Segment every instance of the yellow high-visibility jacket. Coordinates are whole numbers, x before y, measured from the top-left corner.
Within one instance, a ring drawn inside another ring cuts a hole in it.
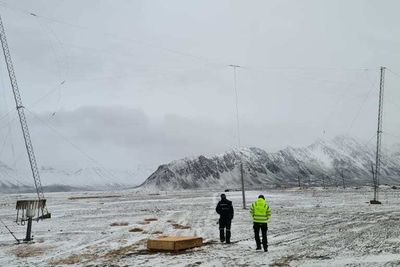
[[[269,207],[264,198],[259,198],[254,202],[252,204],[250,210],[253,220],[253,222],[260,223],[268,223],[271,217],[271,211]]]

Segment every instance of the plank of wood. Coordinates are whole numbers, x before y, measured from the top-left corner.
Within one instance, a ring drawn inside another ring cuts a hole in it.
[[[185,236],[165,236],[167,237],[162,237],[155,239],[149,239],[147,242],[147,247],[149,250],[164,251],[178,251],[196,247],[200,247],[203,243],[203,239],[201,237]]]

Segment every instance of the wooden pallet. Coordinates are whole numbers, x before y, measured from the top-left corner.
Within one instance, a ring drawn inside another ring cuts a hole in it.
[[[201,247],[203,243],[203,239],[201,237],[185,236],[167,236],[163,237],[160,237],[156,239],[151,239],[147,240],[147,247],[149,250],[160,251],[178,251],[192,248],[197,247]]]

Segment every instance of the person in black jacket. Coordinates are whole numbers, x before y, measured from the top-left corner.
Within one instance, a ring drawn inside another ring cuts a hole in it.
[[[227,199],[225,194],[221,194],[221,199],[217,205],[216,210],[216,211],[220,216],[219,222],[220,238],[221,242],[225,242],[225,240],[227,244],[230,244],[231,232],[231,222],[233,218],[234,214],[233,205],[232,207],[232,202]],[[226,229],[226,238],[225,235],[225,227]]]

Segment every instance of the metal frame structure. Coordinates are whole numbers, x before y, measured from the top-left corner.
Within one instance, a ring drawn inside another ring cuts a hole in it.
[[[0,15],[0,38],[7,68],[12,89],[21,126],[28,157],[36,190],[37,195],[39,200],[44,199],[44,195],[39,172],[32,144],[27,122],[24,111],[24,108],[19,90],[15,73],[10,53],[2,20]],[[42,210],[42,216],[48,214],[46,206]]]
[[[16,207],[17,211],[17,223],[18,221],[18,214],[20,210],[22,211],[21,224],[24,224],[25,221],[28,221],[26,237],[23,241],[28,241],[32,240],[31,235],[32,219],[34,218],[37,210],[36,220],[50,218],[51,216],[47,209],[39,172],[30,135],[22,101],[12,61],[2,20],[0,15],[0,39],[11,85],[22,131],[25,145],[36,190],[38,200],[23,200],[17,201]]]
[[[381,67],[380,70],[380,85],[379,98],[378,117],[377,134],[376,155],[376,159],[374,173],[373,177],[374,179],[374,199],[369,202],[372,204],[382,204],[379,200],[379,180],[381,160],[381,145],[382,139],[383,109],[384,91],[384,87],[385,67]]]
[[[44,209],[46,206],[46,199],[42,199],[40,200],[18,200],[16,204],[17,215],[16,219],[16,223],[19,223],[24,226],[25,222],[28,222],[27,227],[26,236],[24,240],[22,241],[28,242],[32,240],[32,234],[31,236],[32,226],[32,221],[36,219],[36,220],[40,220],[40,216],[39,211]],[[36,217],[35,219],[35,215],[36,213]]]

